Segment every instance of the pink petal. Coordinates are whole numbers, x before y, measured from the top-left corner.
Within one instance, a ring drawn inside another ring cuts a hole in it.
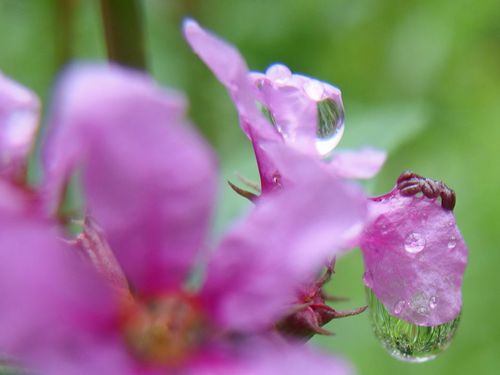
[[[268,340],[250,340],[244,343],[245,349],[230,355],[209,358],[192,364],[187,374],[198,375],[272,375],[280,374],[295,375],[322,375],[326,374],[339,375],[353,374],[351,366],[343,360],[321,353],[313,351],[306,346],[290,344],[283,342],[272,342]]]
[[[0,73],[0,172],[4,174],[7,173],[15,173],[24,168],[26,164],[26,159],[34,142],[38,125],[40,104],[38,98],[34,93],[17,83],[11,80]],[[10,172],[6,172],[7,168]]]
[[[392,314],[417,325],[428,326],[438,325],[452,320],[457,317],[461,309],[461,290],[463,275],[467,261],[467,249],[451,211],[445,210],[435,202],[426,198],[404,197],[394,191],[372,203],[372,222],[366,228],[361,238],[361,248],[363,252],[365,264],[365,284],[373,290],[375,294]]]
[[[0,217],[0,309],[0,352],[28,367],[41,370],[50,368],[49,373],[57,373],[56,369],[62,362],[73,361],[84,358],[89,349],[97,345],[104,345],[113,338],[112,332],[117,316],[117,298],[93,270],[84,267],[75,254],[65,247],[62,240],[51,224],[36,217],[1,211]]]
[[[209,263],[206,282],[202,292],[202,296],[214,319],[223,327],[239,330],[257,330],[269,326],[286,312],[294,298],[297,288],[312,278],[328,258],[337,255],[360,230],[365,218],[366,198],[353,186],[345,184],[324,170],[320,163],[281,145],[269,144],[266,150],[290,179],[281,181],[284,187],[262,197],[257,201],[257,205],[246,219],[232,229],[223,239],[218,250]]]
[[[211,214],[215,190],[215,159],[209,147],[184,119],[185,105],[183,98],[176,93],[159,89],[147,75],[114,66],[79,66],[67,72],[59,85],[52,118],[53,122],[49,140],[45,148],[46,189],[55,205],[70,174],[80,171],[86,200],[91,215],[106,233],[110,245],[134,286],[146,292],[176,285],[183,280],[203,242]]]
[[[253,140],[279,140],[280,138],[277,132],[273,129],[271,124],[267,121],[257,107],[256,102],[259,98],[259,94],[249,75],[248,69],[244,60],[236,49],[232,46],[216,36],[204,30],[195,21],[187,19],[184,23],[183,28],[185,37],[193,50],[205,63],[212,71],[218,79],[227,89],[238,111],[241,126],[245,133]]]
[[[354,151],[339,151],[334,154],[333,158],[329,164],[329,167],[338,175],[344,178],[369,179],[375,176],[381,169],[386,159],[387,155],[385,151],[368,148]]]
[[[81,375],[96,374],[143,375],[150,374],[139,370],[141,370],[130,355],[120,338],[98,341],[90,341],[83,347],[74,348],[70,350],[63,348],[59,348],[59,352],[43,353],[42,363],[36,367],[37,373],[55,375]],[[69,347],[69,342],[65,344]]]

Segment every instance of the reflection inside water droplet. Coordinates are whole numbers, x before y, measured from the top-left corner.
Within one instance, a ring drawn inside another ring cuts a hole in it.
[[[263,104],[261,102],[257,101],[256,104],[257,107],[270,123],[275,127],[276,127],[276,121],[273,114],[272,113],[268,107],[267,107]]]
[[[342,137],[344,129],[344,110],[341,104],[331,99],[326,99],[317,103],[318,115],[318,120],[316,136],[316,150],[323,156],[328,156],[337,145]]]
[[[418,253],[424,249],[425,247],[426,241],[422,234],[416,232],[412,232],[406,237],[404,245],[405,250],[409,253],[414,254]]]
[[[375,335],[390,355],[399,360],[410,362],[424,362],[434,359],[437,355],[445,350],[450,344],[457,329],[459,321],[459,317],[447,323],[435,326],[419,326],[393,316],[378,299],[370,288],[366,288],[370,318]],[[435,308],[438,302],[436,297],[431,297],[428,303],[431,309]],[[401,309],[405,308],[405,304],[403,300],[396,302],[394,308],[395,312],[399,303],[403,301]]]

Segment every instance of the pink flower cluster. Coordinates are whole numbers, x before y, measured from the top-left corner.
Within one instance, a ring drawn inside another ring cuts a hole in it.
[[[43,146],[42,181],[35,187],[28,185],[23,177],[38,125],[39,105],[35,94],[0,75],[0,362],[42,374],[317,374],[350,374],[350,365],[282,337],[275,329],[277,323],[290,316],[299,292],[315,281],[318,272],[334,257],[360,243],[366,262],[365,282],[388,307],[402,298],[410,300],[417,294],[436,298],[437,308],[424,312],[410,306],[401,316],[420,325],[434,325],[457,317],[461,306],[461,285],[467,251],[452,215],[428,198],[402,196],[397,189],[389,195],[371,201],[345,177],[371,177],[381,166],[386,154],[372,149],[331,154],[343,130],[341,91],[325,83],[291,73],[285,66],[275,65],[265,75],[250,73],[236,49],[208,33],[190,20],[183,25],[187,40],[227,88],[236,105],[242,128],[254,144],[263,190],[251,211],[228,230],[213,248],[207,237],[215,203],[217,163],[213,152],[185,118],[185,99],[178,93],[158,87],[147,75],[115,66],[79,65],[69,68],[58,81]],[[73,239],[61,221],[60,208],[71,180],[77,180],[82,193],[85,215],[81,233]],[[318,104],[326,100],[337,119],[337,129],[325,129],[329,136],[317,138]],[[409,233],[426,240],[425,250],[405,252],[401,246]],[[190,286],[190,279],[203,270],[200,285]],[[256,104],[263,106],[272,118],[268,120]]]

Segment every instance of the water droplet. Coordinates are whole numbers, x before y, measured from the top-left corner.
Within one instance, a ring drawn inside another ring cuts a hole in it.
[[[429,300],[429,306],[431,309],[435,309],[437,306],[437,297],[435,296],[431,296],[431,298]]]
[[[399,300],[395,305],[393,311],[394,314],[399,315],[402,311],[406,304],[406,301],[404,300]]]
[[[266,76],[273,80],[277,81],[278,83],[281,81],[285,82],[286,81],[292,77],[292,73],[289,68],[282,64],[274,64],[270,66],[269,66],[267,70],[266,71]]]
[[[366,288],[369,308],[369,312],[373,330],[375,335],[390,355],[399,360],[410,362],[424,362],[434,359],[437,355],[445,350],[450,344],[457,329],[460,317],[446,323],[435,326],[419,326],[398,318],[389,313],[385,307],[378,299],[370,288]]]
[[[405,250],[409,253],[414,254],[418,253],[424,249],[426,244],[426,240],[425,239],[421,234],[416,232],[412,232],[406,237],[404,245]]]
[[[272,178],[272,180],[273,184],[279,187],[281,186],[281,175],[280,175],[276,173],[275,173]]]
[[[456,246],[456,240],[455,236],[451,236],[449,240],[448,245],[447,244],[448,249],[454,249]]]
[[[369,271],[368,271],[363,274],[363,279],[364,283],[368,286],[372,286],[373,284],[373,277],[371,272]]]
[[[316,150],[323,156],[329,156],[329,155],[337,145],[342,137],[344,130],[344,111],[342,105],[331,99],[326,99],[317,103],[318,115],[318,120],[316,136]]]
[[[320,101],[323,97],[324,91],[324,87],[322,83],[316,80],[309,80],[309,81],[305,83],[303,87],[305,92],[312,100],[316,101]]]

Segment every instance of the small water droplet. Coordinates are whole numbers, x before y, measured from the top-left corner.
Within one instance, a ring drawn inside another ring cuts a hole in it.
[[[395,305],[393,310],[394,314],[399,315],[402,311],[406,304],[406,301],[404,300],[399,300]]]
[[[272,180],[273,184],[277,186],[281,186],[281,176],[277,173],[273,175]]]
[[[435,309],[437,306],[437,297],[435,296],[431,296],[431,298],[429,300],[429,306],[431,309]]]
[[[460,316],[449,322],[435,326],[419,326],[398,318],[388,312],[383,304],[378,299],[370,288],[366,288],[371,322],[374,333],[384,348],[388,351],[390,355],[397,359],[408,362],[425,362],[433,359],[447,348],[450,344],[458,327]]]
[[[270,66],[269,66],[267,70],[266,69],[266,74],[269,78],[278,82],[282,81],[286,81],[292,77],[292,73],[289,68],[282,64],[274,64]]]
[[[368,286],[372,286],[373,284],[373,277],[371,272],[369,271],[368,271],[363,274],[363,279],[364,283]]]
[[[404,247],[406,251],[412,254],[415,254],[420,252],[425,248],[426,242],[425,238],[419,233],[415,232],[412,232],[407,236],[405,240]]]
[[[323,97],[324,91],[324,87],[322,83],[318,81],[314,80],[309,80],[309,81],[305,83],[303,87],[305,92],[312,100],[316,101],[320,101]]]
[[[455,236],[451,236],[453,237],[450,237],[447,247],[449,248],[447,249],[454,249],[456,246],[456,240]]]
[[[342,137],[344,130],[344,111],[342,105],[331,99],[326,99],[317,103],[318,115],[318,120],[316,136],[316,150],[323,156],[329,156],[329,155],[337,145]]]

